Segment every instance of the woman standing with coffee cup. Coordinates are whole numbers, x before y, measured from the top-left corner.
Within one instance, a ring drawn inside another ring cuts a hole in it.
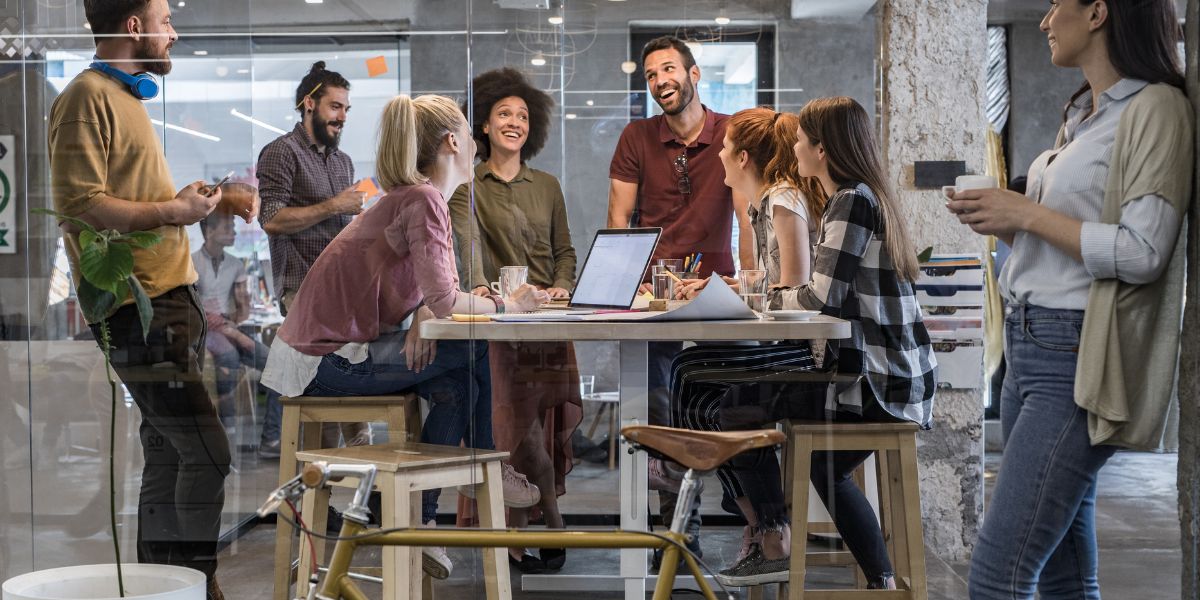
[[[518,70],[508,68],[485,72],[473,80],[474,134],[482,161],[475,166],[474,186],[462,185],[450,200],[451,219],[464,272],[461,280],[477,294],[491,294],[488,281],[506,285],[501,271],[516,271],[515,265],[524,267],[527,281],[557,299],[567,298],[575,281],[576,253],[571,243],[564,198],[559,182],[551,175],[525,164],[539,152],[547,139],[552,98],[532,86]],[[571,342],[523,343],[490,343],[489,358],[492,375],[493,428],[497,449],[511,453],[511,465],[543,491],[539,507],[550,528],[565,527],[556,498],[565,492],[565,477],[573,465],[570,438],[582,419],[579,375]],[[510,560],[523,574],[559,570],[565,562],[565,550],[542,548],[537,557],[520,549],[510,549]],[[511,509],[508,523],[523,528],[530,521],[530,509]]]
[[[996,189],[958,191],[946,206],[977,233],[996,235],[1013,247],[999,279],[1008,303],[1005,325],[1007,370],[1000,401],[1005,444],[1004,458],[970,569],[970,595],[979,599],[1051,597],[1100,598],[1094,516],[1098,472],[1117,448],[1154,449],[1163,443],[1175,377],[1184,279],[1179,230],[1189,204],[1193,149],[1193,125],[1176,51],[1180,31],[1172,0],[1056,0],[1043,21],[1055,66],[1082,69],[1087,82],[1068,104],[1055,148],[1041,155],[1030,168],[1028,196]]]

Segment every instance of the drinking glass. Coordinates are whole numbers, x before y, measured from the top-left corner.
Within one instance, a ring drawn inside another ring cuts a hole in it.
[[[748,306],[752,310],[762,315],[766,310],[767,288],[768,281],[766,271],[758,269],[739,270],[738,276],[739,294]]]
[[[509,297],[519,288],[527,282],[528,267],[524,266],[505,266],[500,268],[500,280],[496,282],[491,282],[491,287],[494,292],[504,297]]]
[[[669,273],[669,267],[662,265],[656,265],[652,267],[652,281],[654,298],[661,300],[673,300],[675,295],[675,287],[676,281]]]

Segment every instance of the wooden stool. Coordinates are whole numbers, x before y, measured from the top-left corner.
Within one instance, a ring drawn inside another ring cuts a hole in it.
[[[786,587],[788,600],[869,600],[873,598],[892,598],[912,600],[928,600],[915,438],[918,427],[911,423],[864,423],[856,424],[788,422],[790,442],[787,449],[787,461],[791,466],[791,513],[792,517],[790,578]],[[875,452],[880,496],[881,527],[891,556],[899,590],[804,590],[804,583],[808,560],[805,552],[795,550],[806,548],[808,525],[807,520],[812,452],[836,450],[869,450]]]
[[[360,422],[385,421],[388,425],[389,442],[413,441],[420,429],[419,403],[415,392],[390,396],[324,397],[302,396],[293,398],[285,397],[279,398],[283,408],[279,468],[279,485],[283,485],[299,472],[296,454],[299,449],[315,450],[320,447],[321,424],[328,422]],[[291,571],[294,531],[280,520],[276,528],[274,600],[287,600]],[[280,507],[279,513],[289,518],[293,516],[287,505]]]
[[[481,528],[505,529],[501,461],[509,456],[507,452],[405,442],[300,452],[295,456],[304,463],[322,461],[332,464],[374,464],[378,470],[374,486],[383,494],[381,523],[383,529],[421,527],[422,490],[475,484]],[[421,547],[383,546],[383,599],[388,600],[420,600],[422,596],[423,563]],[[488,600],[512,600],[507,548],[484,548],[484,582]],[[312,515],[312,528],[323,529],[331,490],[327,488],[306,491],[301,510],[302,515]],[[299,573],[309,573],[312,568],[308,536],[301,538]],[[318,565],[323,559],[325,543],[319,538],[312,539]],[[298,577],[298,596],[305,597],[309,591],[306,577]],[[330,483],[355,488],[358,480]]]

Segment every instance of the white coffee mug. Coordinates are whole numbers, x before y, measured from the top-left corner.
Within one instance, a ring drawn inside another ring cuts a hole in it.
[[[955,191],[959,192],[967,190],[986,189],[997,188],[998,184],[996,178],[985,175],[963,175],[956,178]]]

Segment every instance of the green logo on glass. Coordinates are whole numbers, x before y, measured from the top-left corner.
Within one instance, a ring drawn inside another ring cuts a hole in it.
[[[3,171],[0,171],[0,186],[2,186],[2,192],[0,192],[0,212],[3,212],[7,207],[10,201],[11,195],[11,187],[8,179],[6,175]]]

